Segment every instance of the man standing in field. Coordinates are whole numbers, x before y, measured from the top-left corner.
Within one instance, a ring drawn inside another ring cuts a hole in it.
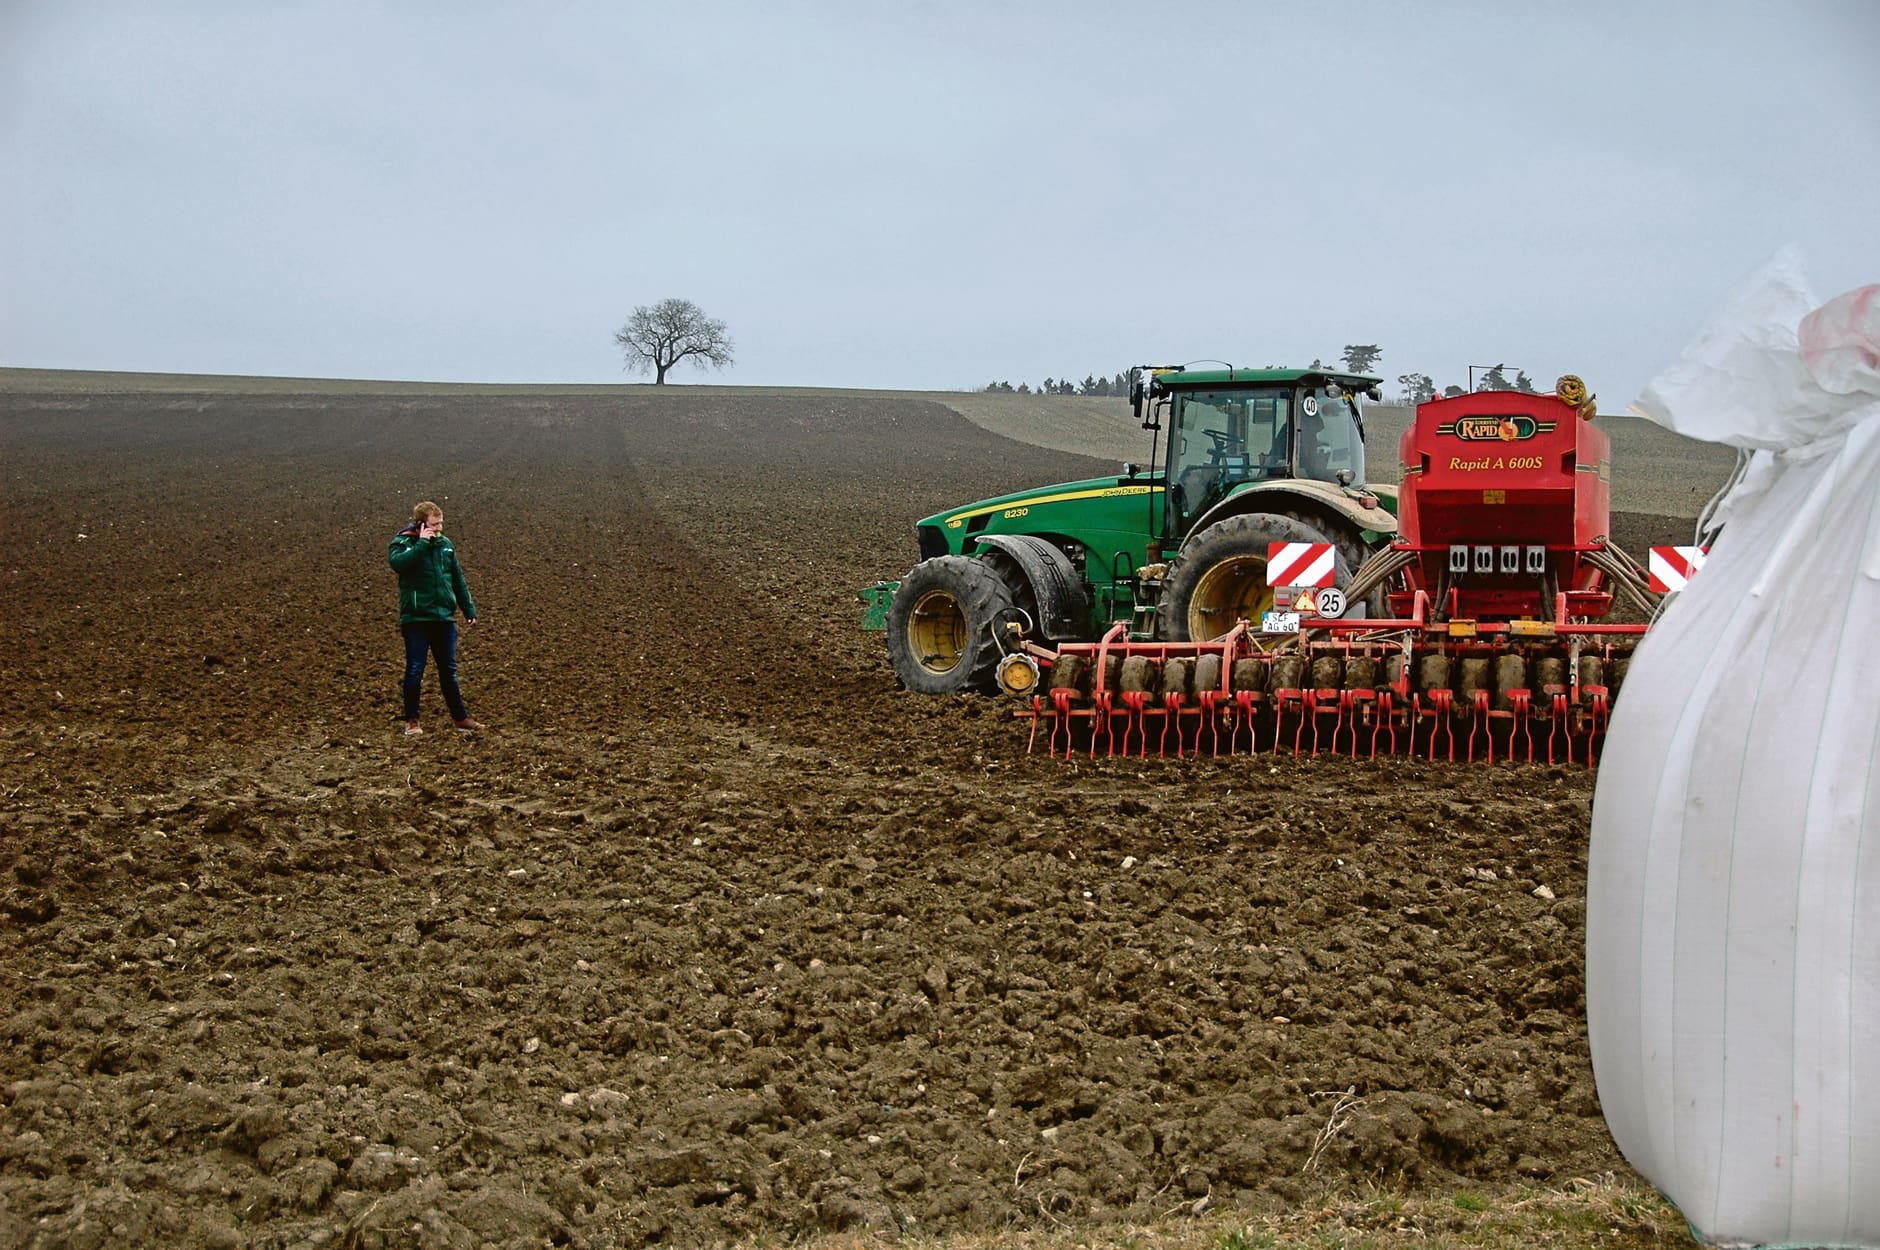
[[[421,735],[420,698],[427,654],[435,654],[441,690],[456,728],[467,733],[484,727],[470,715],[459,687],[456,662],[457,629],[454,616],[461,609],[467,627],[477,624],[476,609],[451,541],[442,534],[443,513],[437,504],[427,500],[414,505],[412,521],[392,540],[387,557],[399,580],[400,627],[405,643],[406,663],[403,681],[404,735]]]

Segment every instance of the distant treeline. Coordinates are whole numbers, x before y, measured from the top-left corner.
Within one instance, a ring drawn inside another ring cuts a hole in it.
[[[981,388],[986,393],[1128,397],[1128,382],[1125,374],[1119,373],[1110,378],[1088,375],[1082,382],[1048,377],[1035,386],[1022,382],[1015,386],[1008,381],[994,381]],[[1397,376],[1398,392],[1393,398],[1400,403],[1413,405],[1438,397],[1455,397],[1469,392],[1461,385],[1439,386],[1428,374],[1412,372]],[[1531,394],[1536,393],[1535,384],[1525,371],[1516,370],[1515,378],[1507,377],[1505,364],[1497,364],[1473,379],[1475,391],[1518,391]],[[1375,345],[1347,347],[1343,363],[1351,373],[1365,373],[1374,365],[1379,352]],[[1328,367],[1315,358],[1311,367],[1319,369]]]
[[[1016,386],[1007,381],[992,382],[981,388],[987,393],[1104,396],[1128,397],[1128,383],[1125,374],[1119,372],[1112,379],[1089,375],[1080,383],[1067,379],[1054,379],[1047,376],[1036,388],[1023,381]]]

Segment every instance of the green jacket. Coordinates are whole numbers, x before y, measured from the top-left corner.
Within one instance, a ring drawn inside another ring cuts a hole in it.
[[[392,539],[387,557],[399,580],[400,624],[450,621],[460,608],[465,619],[475,619],[478,614],[449,536],[441,535],[426,539],[417,537],[415,529],[407,528]]]

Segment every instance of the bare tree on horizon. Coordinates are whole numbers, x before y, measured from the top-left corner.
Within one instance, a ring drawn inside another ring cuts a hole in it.
[[[689,300],[669,298],[650,306],[636,306],[626,324],[614,334],[614,340],[623,352],[627,370],[655,373],[655,384],[664,384],[669,369],[688,357],[721,369],[733,363],[733,347],[724,322],[707,317],[700,308]]]

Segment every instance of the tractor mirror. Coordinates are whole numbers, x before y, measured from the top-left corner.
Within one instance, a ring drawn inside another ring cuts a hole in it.
[[[1144,394],[1144,389],[1140,367],[1132,367],[1128,373],[1129,394],[1133,415],[1140,423],[1143,419],[1142,409]],[[1148,428],[1148,424],[1144,422],[1144,428]]]

